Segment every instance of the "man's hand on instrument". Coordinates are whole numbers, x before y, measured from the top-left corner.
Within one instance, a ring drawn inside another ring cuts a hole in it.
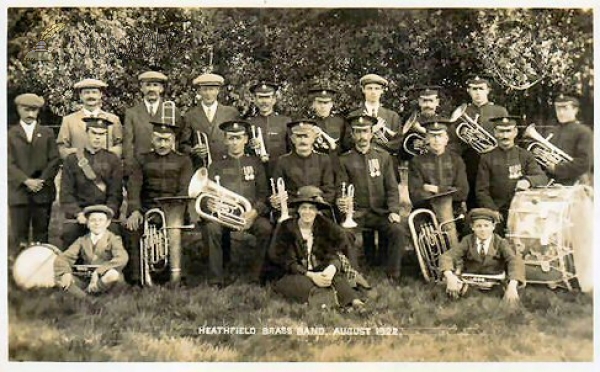
[[[30,179],[32,178],[25,180],[24,183],[29,190],[35,193],[36,193],[41,190],[44,184],[44,181],[40,179]]]
[[[79,212],[76,216],[77,223],[83,225],[85,225],[87,223],[87,219],[83,212]]]
[[[60,278],[58,282],[58,284],[62,289],[66,291],[72,285],[74,281],[73,275],[70,273],[64,273]]]
[[[446,292],[450,297],[455,299],[459,297],[459,293],[461,285],[458,278],[453,272],[448,270],[444,272],[444,277],[445,275],[447,285]]]
[[[255,138],[251,138],[249,141],[249,145],[251,149],[256,150],[260,150],[261,146],[261,144],[259,140]]]
[[[137,230],[139,227],[143,222],[143,218],[142,213],[136,210],[129,216],[126,222],[126,226],[128,230],[133,231]]]
[[[245,226],[244,224],[243,230],[247,230],[251,227],[258,216],[258,212],[254,209],[251,209],[245,213],[243,217],[245,218]]]
[[[397,213],[390,213],[388,216],[388,218],[389,222],[394,223],[399,223],[401,222],[401,218],[399,214]]]
[[[97,271],[94,271],[91,278],[90,282],[87,288],[86,287],[86,292],[91,293],[95,293],[99,291],[99,283],[100,277]]]
[[[331,285],[331,281],[326,278],[319,272],[313,272],[309,271],[305,274],[313,281],[313,283],[319,287],[328,287]]]
[[[522,179],[518,181],[517,182],[515,189],[516,191],[527,190],[531,187],[531,183],[526,179]]]
[[[504,301],[505,301],[510,305],[514,305],[518,304],[519,300],[519,297],[517,289],[518,281],[514,280],[510,280],[508,285],[505,291],[504,297]]]
[[[340,211],[345,214],[349,210],[351,202],[350,198],[348,197],[341,197],[337,199],[336,203]]]
[[[439,187],[435,185],[428,184],[424,184],[423,187],[424,190],[428,192],[435,194],[439,193]]]
[[[208,146],[204,144],[197,144],[197,145],[191,148],[191,151],[192,155],[203,158],[206,158],[208,154]]]
[[[280,194],[282,195],[276,194],[272,194],[269,198],[269,200],[271,204],[276,210],[280,210],[282,202],[287,203],[288,199],[288,195],[287,190]]]
[[[546,170],[553,174],[555,173],[556,165],[557,164],[551,163],[546,166]]]

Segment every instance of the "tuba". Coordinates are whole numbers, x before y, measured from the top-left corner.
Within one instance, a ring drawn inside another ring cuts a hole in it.
[[[524,129],[523,137],[532,139],[534,142],[530,144],[527,148],[535,157],[536,161],[543,167],[546,168],[552,165],[556,165],[567,162],[572,162],[573,158],[569,155],[548,141],[552,135],[546,138],[545,138],[535,130],[535,124],[531,124]]]
[[[200,168],[193,176],[188,189],[188,196],[196,198],[195,209],[199,216],[207,220],[214,222],[231,229],[240,231],[244,229],[246,222],[245,214],[252,209],[252,205],[246,198],[223,187],[219,183],[219,176],[215,177],[216,182],[208,179],[208,170],[205,168]]]
[[[262,130],[261,128],[254,125],[252,125],[251,128],[252,138],[259,143],[260,146],[259,149],[255,149],[255,151],[256,155],[260,158],[262,162],[268,162],[269,158],[269,154],[267,152],[265,145],[264,139],[262,134]]]
[[[196,130],[197,140],[199,145],[201,145],[206,146],[207,150],[207,155],[206,164],[207,168],[212,162],[212,158],[207,134],[203,132],[197,131]]]
[[[355,190],[354,185],[350,184],[346,191],[346,183],[342,181],[342,187],[341,198],[346,198],[347,196],[350,200],[349,206],[348,204],[345,220],[342,222],[341,226],[345,228],[352,228],[357,227],[357,223],[353,220],[354,210],[354,205],[353,207],[354,199],[354,194]]]
[[[455,122],[459,119],[464,120],[456,127],[456,134],[461,140],[471,146],[476,151],[479,153],[486,153],[491,151],[497,147],[497,141],[493,135],[492,135],[477,123],[478,117],[472,118],[468,115],[466,113],[467,104],[463,104],[456,109],[451,115],[450,122]]]
[[[283,178],[279,177],[277,180],[277,184],[275,187],[275,183],[272,177],[270,180],[271,184],[272,194],[277,196],[280,202],[281,207],[281,214],[278,220],[278,222],[284,221],[290,218],[289,212],[287,204],[287,201],[284,200],[285,196],[285,184]]]

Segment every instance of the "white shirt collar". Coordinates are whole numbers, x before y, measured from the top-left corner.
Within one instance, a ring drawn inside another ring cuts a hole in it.
[[[147,109],[151,109],[152,111],[153,112],[157,112],[160,100],[154,101],[156,102],[152,103],[144,99],[145,100],[143,100]]]
[[[21,120],[20,123],[20,124],[24,131],[25,131],[28,142],[32,142],[33,137],[33,133],[35,129],[37,122],[35,121],[30,124],[28,124]]]
[[[367,110],[367,112],[370,116],[373,111],[374,109],[376,113],[378,113],[380,106],[380,104],[377,104],[373,105],[368,102],[365,101],[365,107]]]
[[[90,111],[85,108],[83,108],[84,114],[87,116],[85,117],[98,116],[101,110],[99,107],[94,110],[95,111]]]
[[[205,105],[204,101],[203,103],[202,101],[201,104],[203,108],[205,111],[209,108],[213,110],[213,113],[215,109],[216,110],[218,103],[219,102],[215,101],[210,105]]]
[[[487,239],[482,241],[478,238],[476,240],[476,248],[479,249],[480,243],[481,242],[483,242],[484,250],[486,254],[488,253],[489,249],[493,236],[491,236]]]
[[[90,238],[92,242],[94,245],[101,239],[104,234],[105,233],[99,234],[95,234],[90,232]]]

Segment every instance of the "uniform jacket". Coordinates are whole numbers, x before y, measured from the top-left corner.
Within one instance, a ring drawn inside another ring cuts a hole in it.
[[[492,275],[506,272],[509,280],[518,280],[521,284],[525,282],[525,273],[524,264],[521,258],[509,244],[507,240],[494,233],[486,255],[482,258],[477,250],[475,234],[471,234],[464,237],[458,246],[454,247],[442,254],[439,265],[442,273],[448,270],[454,271],[459,269],[463,273],[486,274]]]
[[[273,172],[279,157],[289,152],[292,148],[287,129],[287,123],[291,122],[291,118],[286,116],[275,113],[267,116],[263,116],[259,113],[246,119],[251,124],[261,128],[262,134],[265,142],[265,146],[269,157],[268,170],[269,174]]]
[[[227,154],[227,150],[224,144],[225,133],[217,127],[224,122],[239,119],[239,112],[234,107],[223,105],[218,102],[216,111],[213,117],[213,121],[210,123],[201,105],[192,108],[184,115],[184,124],[180,141],[180,147],[182,152],[186,154],[191,154],[191,148],[198,144],[198,131],[207,134],[212,160],[218,159]],[[196,169],[202,166],[202,159],[193,157],[194,168]]]
[[[593,131],[588,127],[578,122],[573,122],[564,124],[558,124],[550,129],[548,133],[554,134],[550,139],[550,142],[573,158],[573,161],[560,164],[555,167],[555,172],[551,176],[558,183],[565,185],[572,185],[584,174],[591,171],[593,167]]]
[[[76,154],[71,154],[64,160],[63,171],[61,181],[60,198],[61,206],[67,218],[73,218],[87,206],[101,204],[106,205],[113,210],[115,216],[118,216],[119,209],[123,199],[122,183],[123,175],[123,169],[121,161],[115,154],[103,149],[98,150],[94,155],[87,148],[83,150],[84,156],[88,161],[97,178],[106,184],[106,189],[104,192],[97,187],[95,182],[87,178],[78,163],[78,159]]]
[[[373,137],[373,142],[377,144],[377,146],[384,149],[393,155],[397,155],[402,147],[403,136],[402,135],[402,125],[399,114],[389,109],[380,106],[377,111],[377,117],[381,119],[385,120],[386,126],[397,134],[396,136],[392,138],[388,134],[389,143],[381,143],[376,137]],[[360,108],[351,112],[348,116],[363,114],[367,114],[367,109],[364,103],[363,103]]]
[[[186,196],[191,179],[193,170],[191,161],[189,157],[180,153],[173,151],[163,156],[152,151],[140,156],[139,160],[134,163],[128,184],[128,215],[137,210],[143,212],[158,205],[153,199],[159,197],[182,196]]]
[[[515,192],[515,187],[518,181],[522,179],[527,179],[530,183],[532,187],[541,186],[547,184],[547,177],[540,167],[531,153],[517,146],[513,146],[510,150],[504,150],[498,147],[490,152],[482,155],[477,176],[477,186],[476,193],[478,206],[499,211],[506,211],[509,207]]]
[[[340,154],[350,149],[351,147],[351,141],[350,134],[347,128],[345,120],[341,117],[337,116],[330,116],[323,118],[314,115],[313,119],[323,131],[336,140],[337,146],[336,150],[332,151],[316,142],[315,145],[315,149],[320,152],[332,154]]]
[[[32,202],[40,204],[52,203],[55,199],[56,193],[54,179],[58,171],[60,160],[58,149],[56,145],[54,133],[51,128],[40,126],[39,122],[35,126],[31,144],[27,140],[27,136],[21,125],[17,123],[9,128],[7,135],[8,145],[7,151],[8,191],[8,200],[9,206],[23,205]],[[23,182],[30,178],[37,178],[45,181],[43,188],[37,193],[30,192]]]
[[[354,206],[357,211],[361,210],[371,211],[377,214],[382,215],[399,212],[399,195],[398,186],[391,156],[384,150],[377,148],[370,148],[366,154],[361,154],[355,148],[340,156],[341,169],[340,176],[340,182],[346,182],[346,185],[353,184],[355,188]],[[339,184],[336,190],[341,191],[341,188]]]
[[[139,102],[134,106],[127,109],[125,115],[125,119],[123,129],[123,157],[125,161],[125,169],[129,169],[133,163],[133,157],[148,152],[152,149],[152,141],[153,125],[149,122],[154,121],[159,123],[162,119],[162,110],[164,101],[161,97],[158,106],[157,112],[153,117],[148,111],[144,101]],[[175,125],[181,127],[183,123],[179,109],[175,108],[174,117],[175,115]],[[181,135],[181,129],[176,136],[179,139]]]
[[[124,248],[121,237],[107,230],[94,246],[91,240],[91,234],[89,233],[79,238],[66,250],[57,257],[54,263],[55,278],[58,279],[66,273],[72,273],[72,267],[80,258],[81,264],[88,265],[101,265],[97,270],[100,275],[104,275],[109,270],[114,269],[121,272],[128,262],[128,254]]]
[[[215,160],[209,167],[209,178],[214,181],[215,175],[219,175],[221,185],[227,189],[245,197],[252,205],[259,215],[265,215],[268,211],[268,207],[266,201],[269,191],[264,167],[260,160],[255,156],[245,155],[240,158],[235,159],[225,154],[221,159]]]
[[[294,195],[300,187],[310,185],[319,187],[323,193],[323,197],[327,203],[333,203],[335,198],[335,192],[334,175],[331,160],[329,155],[313,152],[309,156],[304,158],[299,156],[296,152],[291,152],[280,157],[272,176],[275,181],[281,176],[285,182],[286,190],[290,195]]]

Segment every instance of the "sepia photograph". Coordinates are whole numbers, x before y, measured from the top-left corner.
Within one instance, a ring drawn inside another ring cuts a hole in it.
[[[6,57],[4,108],[5,222],[1,256],[5,261],[1,335],[7,341],[0,370],[41,369],[31,362],[409,362],[411,369],[428,369],[423,362],[469,363],[496,362],[577,362],[577,369],[594,367],[594,80],[594,5],[588,2],[530,8],[516,2],[477,6],[392,3],[269,3],[158,5],[59,3],[52,7],[9,1],[3,16]],[[109,364],[70,364],[68,368],[111,368]]]

